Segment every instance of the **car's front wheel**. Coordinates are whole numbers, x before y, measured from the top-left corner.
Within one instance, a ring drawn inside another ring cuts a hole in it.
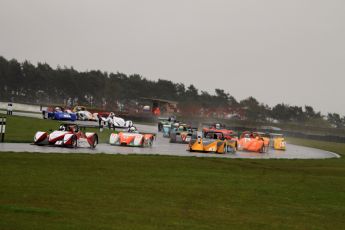
[[[220,152],[224,154],[227,153],[227,148],[228,148],[226,144],[224,144],[223,150],[224,151]]]
[[[235,150],[231,147],[233,146],[227,145],[227,147],[226,152],[229,153],[233,153],[234,151]]]
[[[152,147],[153,143],[152,139],[151,138],[148,142],[148,147]]]
[[[77,142],[77,138],[74,134],[71,138],[71,146],[69,147],[76,148],[77,148],[78,143]]]
[[[98,137],[99,136],[95,135],[94,134],[92,144],[90,146],[92,149],[96,147],[98,143]]]

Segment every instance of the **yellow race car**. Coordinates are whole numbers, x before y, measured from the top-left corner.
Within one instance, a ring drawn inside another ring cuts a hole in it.
[[[286,142],[284,137],[283,134],[271,133],[270,136],[270,143],[271,141],[270,145],[276,150],[286,150]]]
[[[236,152],[237,146],[237,141],[235,140],[225,138],[223,132],[212,130],[213,131],[201,132],[194,132],[188,146],[188,150],[191,152],[206,152],[223,153],[221,154],[228,153],[232,153]]]

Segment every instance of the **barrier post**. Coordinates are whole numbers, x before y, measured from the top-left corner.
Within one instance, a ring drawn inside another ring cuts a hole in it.
[[[0,137],[1,142],[4,142],[6,127],[6,117],[0,117],[0,131],[1,139]]]

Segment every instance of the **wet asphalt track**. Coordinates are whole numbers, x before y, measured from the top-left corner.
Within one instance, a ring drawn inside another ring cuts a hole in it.
[[[153,132],[158,134],[156,140],[151,148],[126,147],[118,146],[112,146],[108,144],[99,144],[95,149],[85,148],[79,148],[75,149],[67,148],[43,146],[37,146],[25,143],[0,143],[0,151],[21,152],[59,153],[83,153],[96,154],[100,153],[109,154],[151,154],[175,156],[182,156],[186,157],[190,156],[201,157],[235,158],[267,159],[315,159],[336,158],[340,156],[331,152],[300,146],[289,144],[288,143],[286,151],[278,151],[270,149],[268,153],[257,153],[238,151],[234,154],[195,153],[191,153],[186,150],[188,145],[184,144],[169,143],[169,138],[163,138],[161,133],[157,133],[157,128],[156,126],[146,125],[136,125],[139,130],[143,132]],[[77,122],[81,124],[95,124],[95,122]]]
[[[158,155],[177,156],[190,157],[192,156],[199,157],[234,158],[266,159],[315,159],[338,158],[339,156],[334,153],[311,148],[304,147],[293,145],[288,145],[289,150],[283,151],[277,151],[271,150],[267,153],[262,154],[258,153],[245,152],[239,151],[234,154],[224,154],[202,153],[191,153],[186,150],[186,145],[163,143],[161,143],[166,141],[158,140],[152,148],[141,148],[127,147],[111,146],[107,144],[99,144],[95,149],[83,148],[74,149],[66,148],[42,146],[38,146],[22,143],[0,143],[0,152],[28,152],[51,153],[80,153],[97,154],[101,153],[108,154],[122,154],[126,155],[130,154],[147,155]]]
[[[84,153],[95,154],[99,153],[110,154],[144,154],[146,155],[151,154],[175,156],[184,156],[207,157],[230,158],[240,158],[263,159],[316,159],[337,158],[341,157],[334,153],[317,149],[294,145],[287,143],[287,151],[279,151],[270,149],[268,153],[258,153],[238,151],[234,154],[195,153],[191,153],[185,149],[187,149],[187,145],[183,144],[169,143],[169,138],[163,138],[161,133],[157,132],[157,126],[135,124],[138,129],[142,132],[146,132],[157,133],[157,138],[151,148],[126,147],[116,146],[112,146],[108,144],[99,144],[95,149],[85,148],[79,148],[75,149],[67,148],[43,146],[37,146],[25,143],[0,143],[0,152],[29,152],[52,153]],[[14,112],[14,115],[42,118],[41,114]],[[88,122],[78,121],[73,123],[89,125],[97,125],[97,122]]]

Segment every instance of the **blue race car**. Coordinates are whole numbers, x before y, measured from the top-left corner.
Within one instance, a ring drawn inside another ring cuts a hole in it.
[[[169,138],[170,137],[170,133],[172,129],[173,124],[172,126],[172,124],[168,125],[170,124],[166,124],[162,126],[163,137]]]
[[[57,107],[53,110],[55,111],[49,112],[47,113],[47,117],[48,119],[59,120],[75,121],[77,118],[77,114],[72,112],[69,110],[64,110],[60,107]]]

